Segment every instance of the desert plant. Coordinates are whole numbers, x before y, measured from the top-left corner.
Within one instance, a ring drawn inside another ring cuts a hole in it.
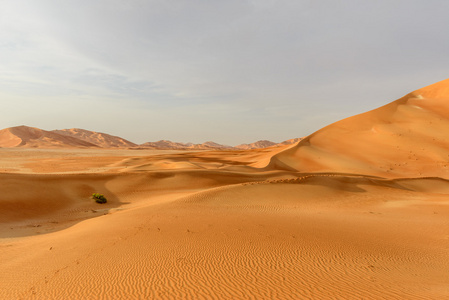
[[[107,200],[104,196],[103,194],[95,193],[93,193],[92,197],[96,202],[97,203],[102,204],[107,202]]]

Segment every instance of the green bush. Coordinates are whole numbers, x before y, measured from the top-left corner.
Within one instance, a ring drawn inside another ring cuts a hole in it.
[[[92,198],[98,203],[102,204],[107,202],[107,199],[105,198],[103,194],[95,193],[93,193]]]

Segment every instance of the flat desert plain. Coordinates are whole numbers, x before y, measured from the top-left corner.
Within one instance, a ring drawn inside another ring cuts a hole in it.
[[[318,131],[294,145],[253,150],[185,152],[181,151],[83,149],[40,149],[0,148],[0,299],[449,299],[449,84],[447,80],[414,92],[377,110],[340,121]],[[105,204],[96,204],[91,197],[94,192],[103,193],[109,201]]]

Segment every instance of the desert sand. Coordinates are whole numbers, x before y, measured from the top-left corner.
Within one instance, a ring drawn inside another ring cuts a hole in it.
[[[410,94],[381,108],[330,125],[295,144],[256,150],[200,151],[101,149],[44,149],[0,148],[0,299],[449,299],[449,139],[445,136],[449,129],[449,79]],[[108,198],[108,204],[97,204],[90,198],[93,192],[103,193]]]

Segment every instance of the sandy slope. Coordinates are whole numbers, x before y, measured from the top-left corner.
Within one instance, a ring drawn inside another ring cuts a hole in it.
[[[177,151],[0,149],[0,299],[449,299],[449,183],[443,161],[449,153],[443,136],[446,124],[446,82],[417,91],[383,108],[330,125],[296,145],[244,151],[181,152]],[[103,192],[110,201],[105,205],[95,204],[89,197],[94,192]],[[429,129],[426,122],[439,125]],[[393,170],[384,168],[394,162]]]
[[[183,299],[215,298],[224,299],[361,299],[420,299],[449,297],[448,256],[449,248],[449,183],[441,179],[418,179],[390,180],[360,175],[306,174],[284,171],[263,170],[251,167],[251,157],[264,157],[262,151],[228,152],[171,153],[134,156],[135,151],[106,152],[100,161],[106,162],[102,172],[95,173],[91,163],[99,161],[98,152],[82,153],[78,155],[86,170],[67,171],[73,168],[69,164],[57,174],[38,168],[39,162],[26,162],[28,171],[34,169],[40,172],[23,174],[19,161],[15,161],[16,173],[1,173],[2,188],[0,234],[0,299],[7,299],[115,299],[119,298],[134,299],[150,298]],[[94,190],[104,193],[111,202],[104,206],[93,203],[89,197]],[[54,151],[35,150],[40,157],[53,156],[60,166],[65,158]],[[147,163],[156,161],[173,166],[151,170]],[[192,163],[191,168],[186,168],[182,161]]]
[[[434,176],[449,178],[449,139],[446,134],[449,130],[449,79],[413,92],[387,105],[369,112],[342,120],[326,127],[305,138],[297,146],[274,157],[271,165],[276,168],[293,169],[304,172],[339,172],[369,174],[392,178],[399,177],[411,177]]]
[[[142,173],[125,173],[94,178],[84,175],[36,175],[38,179],[56,180],[64,194],[46,198],[51,203],[63,201],[65,206],[40,217],[10,220],[2,233],[1,250],[0,297],[4,299],[27,298],[47,299],[116,298],[137,299],[147,298],[294,299],[361,299],[417,299],[449,297],[449,280],[448,273],[449,229],[448,182],[439,179],[399,180],[391,181],[360,176],[339,176],[311,175],[288,180],[285,174],[239,175],[226,176],[215,171],[192,172],[180,170],[176,172]],[[88,196],[93,189],[104,191],[113,201],[108,209],[122,201],[121,210],[102,211],[103,207],[88,202]],[[74,225],[74,221],[93,216],[100,216]],[[26,199],[39,204],[40,197]]]
[[[77,148],[94,147],[99,147],[93,144],[76,138],[71,136],[62,135],[55,132],[47,131],[37,128],[25,126],[18,126],[0,130],[0,147],[15,147],[38,148],[60,148],[73,147]]]
[[[117,136],[110,135],[105,133],[97,132],[76,128],[71,129],[53,130],[52,132],[67,136],[71,136],[95,145],[102,148],[122,148],[135,147],[138,145],[127,140]]]

